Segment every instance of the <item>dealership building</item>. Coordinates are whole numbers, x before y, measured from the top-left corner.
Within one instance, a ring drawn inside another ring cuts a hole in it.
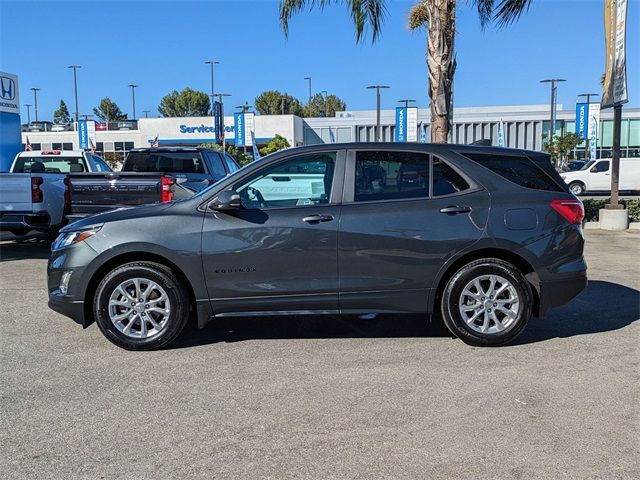
[[[216,141],[216,131],[213,117],[151,118],[105,124],[88,121],[86,125],[64,127],[41,123],[23,126],[22,138],[23,144],[30,143],[35,150],[65,150],[87,147],[87,135],[91,138],[90,143],[99,152],[120,159],[131,149],[150,146],[156,137],[159,145],[195,145]],[[338,111],[334,117],[302,118],[292,115],[268,115],[238,114],[224,117],[224,134],[226,143],[250,149],[252,143],[262,146],[277,134],[285,137],[292,146],[312,145],[322,143],[365,142],[375,141],[376,111]],[[510,147],[541,150],[548,137],[550,126],[548,105],[522,105],[515,106],[454,108],[451,143],[468,144],[482,140]],[[382,110],[381,115],[382,141],[426,141],[430,138],[428,109],[400,108],[393,110]],[[623,112],[621,137],[622,157],[640,157],[640,108],[625,108]],[[599,111],[599,117],[594,117],[594,134],[597,141],[593,151],[598,158],[611,156],[613,129],[613,109]],[[555,135],[576,131],[576,119],[583,127],[577,108],[565,109],[558,105]],[[575,151],[576,158],[584,157],[584,146]]]

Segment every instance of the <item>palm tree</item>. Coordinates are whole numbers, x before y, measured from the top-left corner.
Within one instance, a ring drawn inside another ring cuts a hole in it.
[[[418,0],[409,13],[409,28],[414,29],[425,28],[427,32],[427,61],[429,76],[429,94],[431,101],[431,141],[437,143],[446,143],[451,125],[452,105],[452,87],[456,64],[454,46],[456,11],[457,0]],[[356,30],[356,42],[361,41],[367,28],[371,30],[372,42],[376,41],[381,32],[382,23],[387,12],[385,0],[280,0],[280,19],[283,30],[288,35],[289,20],[303,9],[317,7],[321,8],[334,3],[343,3],[348,9]],[[492,23],[501,26],[507,25],[519,18],[521,14],[527,10],[533,0],[469,0],[476,8],[483,28]]]

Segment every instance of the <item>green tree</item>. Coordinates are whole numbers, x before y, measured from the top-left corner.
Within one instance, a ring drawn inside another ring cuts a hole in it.
[[[276,134],[267,144],[266,146],[260,149],[260,155],[266,155],[291,147],[287,139],[283,137],[278,134]]]
[[[164,117],[181,117],[208,116],[210,111],[210,99],[208,94],[187,87],[180,92],[174,90],[162,98],[158,108],[159,113]]]
[[[301,116],[303,115],[303,107],[300,101],[296,98],[286,93],[275,90],[270,90],[262,92],[255,100],[254,104],[257,111],[263,115],[268,115],[291,114]]]
[[[93,108],[94,115],[103,121],[107,122],[111,122],[123,120],[127,120],[127,114],[123,113],[117,104],[108,97],[104,97],[100,102],[98,107]]]
[[[563,134],[563,135],[554,137],[553,140],[545,145],[545,149],[551,156],[552,161],[557,168],[564,171],[568,162],[571,157],[571,154],[574,149],[583,142],[581,136],[572,132]]]
[[[53,123],[60,125],[65,125],[71,123],[71,118],[67,107],[65,102],[61,99],[60,104],[58,109],[54,111],[53,116]]]
[[[341,99],[335,95],[329,95],[325,98],[322,94],[318,93],[313,95],[309,103],[305,106],[304,113],[304,117],[331,117],[335,116],[336,111],[342,111],[346,109],[346,103]]]
[[[427,61],[429,85],[428,91],[431,102],[431,141],[438,143],[446,143],[451,125],[452,87],[456,64],[454,46],[457,0],[417,0],[409,13],[409,28],[414,29],[427,29]],[[286,36],[289,31],[289,22],[293,16],[306,8],[320,7],[321,9],[333,3],[341,3],[345,5],[355,26],[356,42],[361,41],[367,28],[371,30],[372,41],[375,42],[380,35],[383,21],[386,15],[386,0],[280,0],[280,22]],[[507,25],[519,18],[529,7],[533,0],[468,0],[476,8],[483,28],[494,22],[499,26]]]

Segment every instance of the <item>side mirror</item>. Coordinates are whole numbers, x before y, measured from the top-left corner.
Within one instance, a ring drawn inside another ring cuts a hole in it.
[[[218,194],[217,198],[209,205],[209,209],[221,211],[236,210],[240,209],[242,207],[240,195],[236,191],[232,190],[227,190]]]

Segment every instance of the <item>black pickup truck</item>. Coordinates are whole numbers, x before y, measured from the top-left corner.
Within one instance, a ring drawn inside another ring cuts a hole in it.
[[[70,221],[104,211],[122,207],[164,202],[190,197],[229,174],[240,168],[228,154],[205,148],[177,147],[157,147],[155,148],[139,148],[130,151],[125,160],[121,171],[77,175],[69,174],[71,201],[70,213],[65,217]]]

